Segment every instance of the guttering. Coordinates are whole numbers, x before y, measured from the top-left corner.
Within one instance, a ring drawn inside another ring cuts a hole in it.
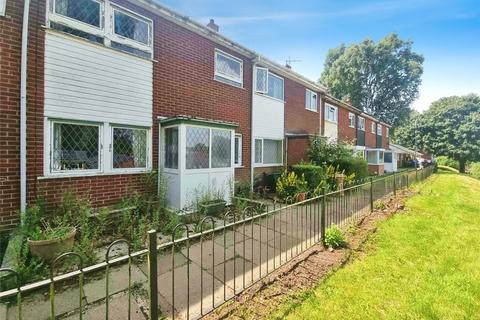
[[[29,11],[30,5],[30,0],[25,0],[24,4],[22,32],[21,54],[20,93],[20,210],[21,214],[24,214],[26,209],[27,179],[26,171],[27,171],[26,165],[27,155],[26,149],[27,145],[27,111],[27,64],[28,42]]]

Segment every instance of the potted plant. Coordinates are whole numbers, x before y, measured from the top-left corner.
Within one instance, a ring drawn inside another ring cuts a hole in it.
[[[51,261],[60,255],[64,253],[72,251],[77,230],[66,222],[59,219],[50,222],[45,219],[41,219],[41,227],[39,226],[32,231],[28,236],[27,241],[31,254],[46,261]]]
[[[219,191],[213,191],[215,192],[205,194],[199,202],[199,210],[202,214],[209,215],[214,215],[224,211],[226,205],[226,201],[224,200],[224,196],[223,192]]]

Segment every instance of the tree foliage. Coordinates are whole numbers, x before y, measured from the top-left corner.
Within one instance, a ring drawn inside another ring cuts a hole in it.
[[[401,144],[414,148],[416,142],[418,147],[422,150],[438,155],[446,156],[458,161],[460,172],[465,172],[465,165],[467,161],[480,161],[480,96],[473,94],[465,96],[454,96],[442,98],[432,103],[430,108],[401,127],[397,128],[393,138]]]
[[[343,44],[336,48],[330,49],[327,55],[320,81],[330,89],[332,95],[339,99],[343,99],[347,96],[353,104],[383,121],[392,125],[396,125],[408,116],[410,110],[409,106],[417,97],[423,71],[422,65],[424,58],[419,54],[412,51],[412,42],[400,39],[397,34],[391,34],[376,43],[370,39],[366,39],[358,44],[353,44],[347,47]]]

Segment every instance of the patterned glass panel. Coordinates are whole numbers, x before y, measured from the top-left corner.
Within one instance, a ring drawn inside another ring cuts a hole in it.
[[[149,46],[149,24],[144,21],[122,12],[118,10],[114,10],[114,32],[118,35],[131,39]]]
[[[165,156],[164,168],[178,169],[178,126],[173,128],[169,128],[165,129],[165,146],[164,150]]]
[[[90,170],[99,169],[99,127],[95,126],[74,124],[58,123],[54,123],[53,130],[53,134],[52,167],[52,171]]]
[[[233,79],[240,82],[242,81],[241,76],[242,78],[242,63],[239,61],[218,52],[216,54],[216,62],[215,66],[217,74],[225,76],[230,79]]]
[[[147,164],[147,131],[143,129],[119,128],[113,128],[113,168],[146,168]]]
[[[268,76],[268,95],[277,99],[282,100],[283,100],[284,96],[284,83],[283,79],[273,75],[269,73]]]
[[[56,0],[55,5],[55,13],[74,19],[79,21],[96,27],[100,27],[100,3],[92,0]]]
[[[231,132],[226,130],[218,130],[212,129],[212,168],[224,168],[231,167]]]
[[[234,159],[234,163],[237,165],[240,165],[241,163],[242,147],[241,140],[242,140],[241,136],[236,136],[235,139]]]
[[[268,90],[267,86],[268,74],[268,69],[264,68],[261,68],[257,67],[256,70],[256,90],[257,92],[266,93]]]
[[[262,163],[262,140],[260,139],[256,139],[255,142],[255,163]]]
[[[191,127],[186,127],[186,169],[196,169],[209,168],[209,129],[205,128]]]
[[[263,143],[264,147],[264,152],[263,163],[266,164],[275,164],[282,163],[282,140],[270,140],[264,139]]]

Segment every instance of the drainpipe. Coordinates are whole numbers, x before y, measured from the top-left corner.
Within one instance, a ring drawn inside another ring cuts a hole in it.
[[[254,170],[255,148],[255,143],[253,125],[253,100],[255,92],[255,69],[257,64],[256,62],[258,58],[259,57],[255,57],[253,60],[252,71],[252,86],[251,101],[250,106],[251,110],[250,115],[250,135],[251,139],[250,154],[251,155],[250,160],[250,191],[253,192],[254,182]]]
[[[24,4],[22,32],[21,57],[21,71],[20,78],[21,76],[20,89],[20,210],[21,214],[24,214],[26,209],[27,179],[26,171],[27,171],[26,165],[27,155],[26,149],[27,143],[27,101],[27,63],[28,41],[28,32],[29,16],[30,0],[25,0]]]

